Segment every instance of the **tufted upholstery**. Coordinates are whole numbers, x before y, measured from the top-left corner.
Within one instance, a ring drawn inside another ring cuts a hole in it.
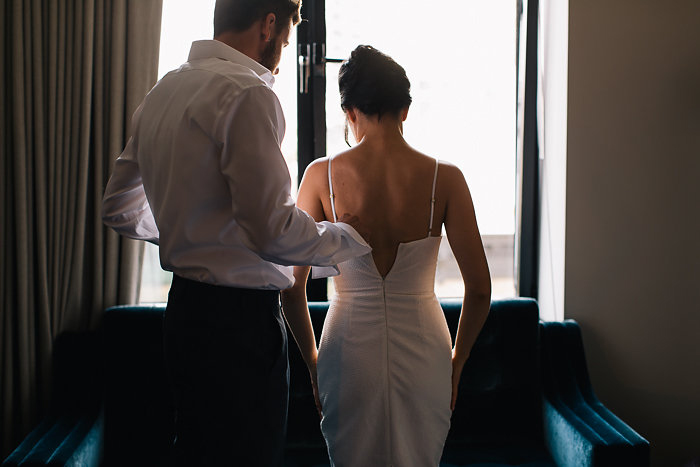
[[[597,466],[649,465],[649,445],[643,438],[601,404],[594,393],[588,377],[579,326],[572,320],[561,322],[543,323],[541,335],[545,399],[543,408],[545,416],[544,430],[548,448],[559,465],[576,465],[578,454],[584,454]]]
[[[98,465],[102,450],[102,420],[100,413],[102,380],[103,374],[101,365],[102,357],[99,336],[93,333],[65,333],[58,336],[53,343],[52,368],[52,394],[49,413],[41,422],[6,459],[2,466],[35,466],[52,465],[71,466]]]
[[[588,380],[578,326],[574,322],[556,323],[539,323],[536,301],[527,299],[493,301],[488,319],[464,371],[457,403],[441,466],[567,466],[648,465],[648,443],[603,406],[595,397]],[[3,465],[98,465],[102,455],[105,465],[160,466],[171,439],[173,407],[162,362],[162,319],[164,305],[113,307],[105,312],[103,333],[96,335],[72,335],[63,337],[55,345],[54,363],[58,376],[54,385],[54,411],[25,440]],[[290,345],[290,396],[286,467],[328,466],[328,460],[314,405],[307,371],[296,346]],[[442,300],[442,305],[453,337],[456,330],[461,305],[459,301]],[[319,338],[328,303],[311,303],[310,308],[314,329]]]

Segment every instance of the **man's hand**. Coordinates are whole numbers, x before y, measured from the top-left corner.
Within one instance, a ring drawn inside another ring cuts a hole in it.
[[[342,222],[347,224],[354,228],[364,239],[366,241],[369,243],[370,237],[370,232],[361,222],[357,216],[348,213],[344,213],[342,217],[338,219],[338,222]]]

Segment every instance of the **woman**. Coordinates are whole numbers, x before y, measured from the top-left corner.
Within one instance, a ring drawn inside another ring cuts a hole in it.
[[[403,138],[402,125],[411,102],[410,85],[402,66],[370,46],[358,46],[342,66],[339,75],[341,106],[358,145],[334,157],[319,159],[308,167],[298,193],[297,205],[318,220],[336,221],[339,213],[355,213],[369,232],[367,240],[373,249],[372,253],[338,265],[340,275],[334,279],[336,294],[327,313],[318,353],[307,309],[305,288],[310,267],[295,267],[296,285],[282,294],[284,312],[310,372],[332,465],[339,466],[438,466],[455,404],[460,374],[489,310],[491,286],[489,272],[468,187],[458,167],[434,159],[411,148]],[[435,271],[443,224],[466,286],[454,349],[434,288]]]

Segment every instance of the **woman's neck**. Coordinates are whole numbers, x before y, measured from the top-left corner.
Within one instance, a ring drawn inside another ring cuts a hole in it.
[[[371,119],[367,118],[362,122],[360,135],[361,139],[360,143],[367,146],[382,147],[402,145],[406,145],[403,135],[402,123],[401,119],[385,115],[381,119],[375,118]]]

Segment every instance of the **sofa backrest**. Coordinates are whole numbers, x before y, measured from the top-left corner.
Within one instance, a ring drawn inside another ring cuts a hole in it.
[[[540,439],[542,435],[540,389],[538,359],[538,309],[535,301],[527,299],[493,300],[489,316],[464,370],[447,445],[479,445],[498,439],[506,443],[509,439]],[[130,456],[139,455],[140,462],[151,460],[154,466],[162,461],[172,440],[174,411],[163,362],[162,327],[163,305],[150,306],[126,306],[109,308],[105,315],[105,457],[109,465],[129,465]],[[290,335],[289,355],[290,365],[290,396],[287,442],[290,449],[325,449],[306,367]],[[462,303],[457,300],[441,300],[451,334],[454,339]],[[328,306],[326,302],[309,303],[314,330],[319,340]]]
[[[104,452],[105,464],[109,466],[142,465],[167,465],[165,460],[173,440],[174,406],[171,393],[168,387],[164,361],[162,324],[165,306],[124,306],[111,308],[106,311],[103,322],[105,335],[104,350],[105,357],[104,420]]]
[[[506,442],[513,439],[540,441],[542,436],[541,411],[541,395],[538,356],[538,329],[539,316],[537,303],[530,299],[493,300],[486,323],[476,342],[462,376],[457,403],[447,444],[471,446],[490,442],[496,439]],[[287,441],[293,447],[324,447],[316,414],[307,369],[296,346],[291,344],[289,350],[291,372],[290,379],[290,403]],[[441,300],[453,342],[461,310],[461,300]],[[312,322],[317,339],[319,340],[328,306],[327,302],[310,303]]]
[[[97,331],[65,331],[57,336],[53,343],[52,354],[52,374],[50,415],[55,417],[68,416],[94,416],[100,413],[102,399],[101,391],[103,387],[103,354],[102,335]]]
[[[451,430],[446,445],[463,445],[488,444],[496,440],[502,443],[529,441],[539,442],[542,438],[541,395],[539,360],[539,313],[536,301],[528,299],[493,300],[488,318],[473,348],[462,375],[456,408],[453,414]],[[460,301],[443,301],[443,307],[453,340],[456,332],[461,306]]]

